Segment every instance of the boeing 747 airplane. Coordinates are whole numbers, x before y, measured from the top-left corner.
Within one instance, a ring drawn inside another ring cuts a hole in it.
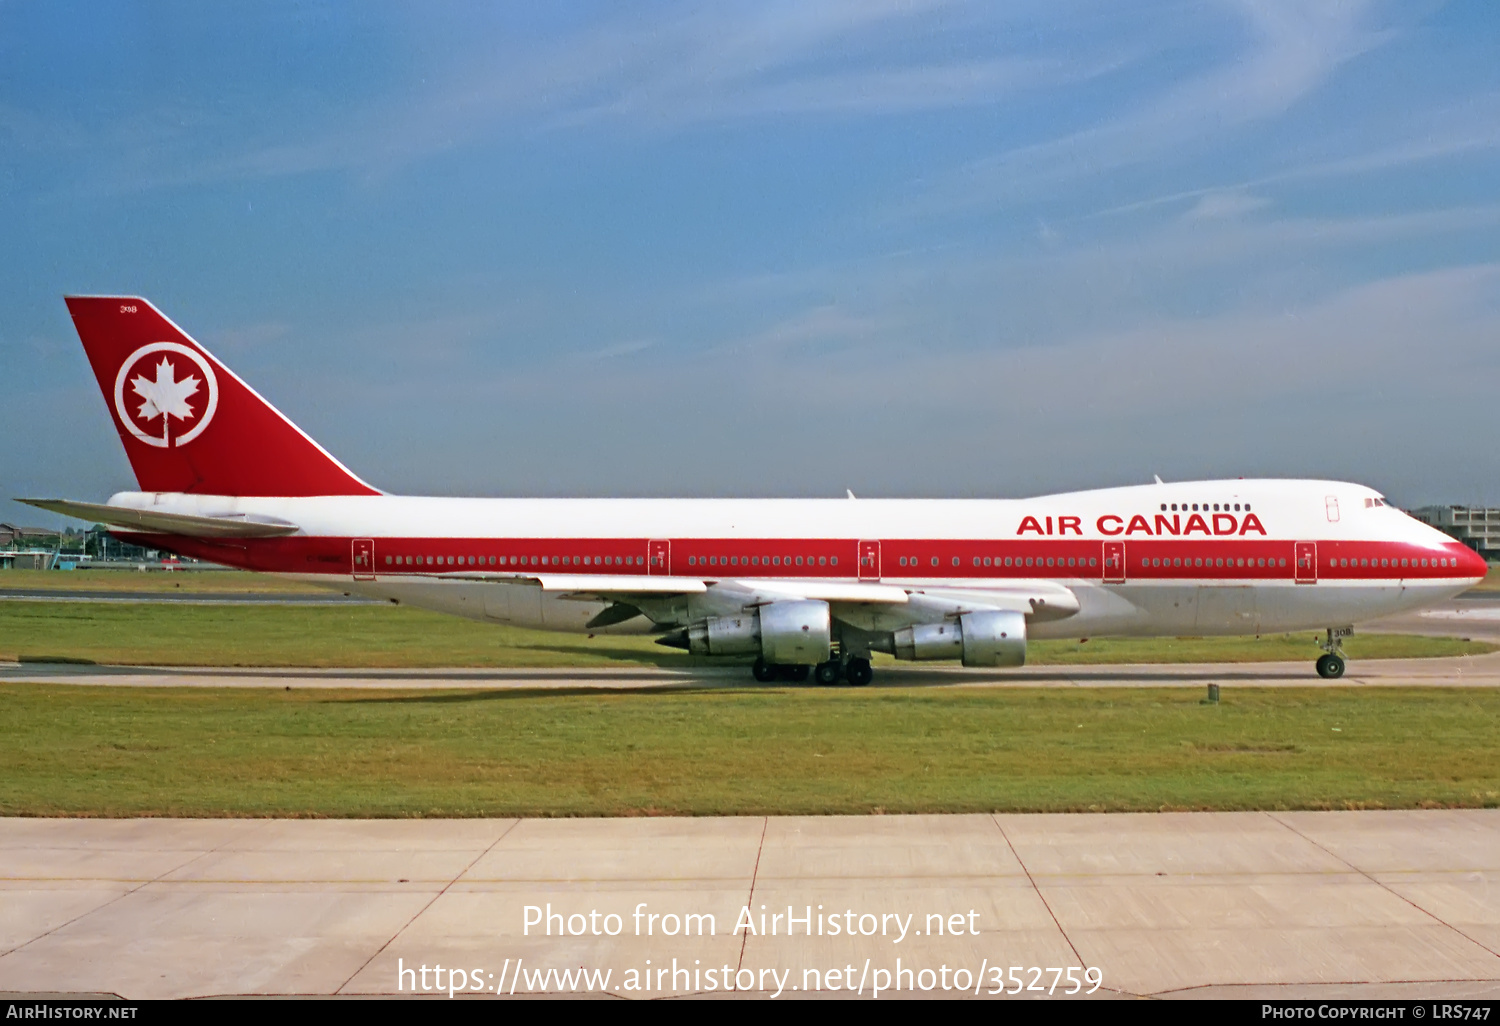
[[[957,660],[969,667],[1020,666],[1031,638],[1256,634],[1311,629],[1325,632],[1316,672],[1329,679],[1345,672],[1340,642],[1361,621],[1431,605],[1477,584],[1487,566],[1473,550],[1391,507],[1379,492],[1358,484],[1311,480],[1219,480],[1122,487],[1012,500],[491,499],[393,496],[365,483],[143,298],[68,297],[69,309],[140,487],[100,503],[27,498],[33,506],[108,525],[124,541],[482,621],[562,631],[652,634],[663,644],[710,656],[753,658],[754,678],[869,684],[874,651],[903,660]]]

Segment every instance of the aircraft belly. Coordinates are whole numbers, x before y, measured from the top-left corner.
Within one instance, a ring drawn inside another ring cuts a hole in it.
[[[1198,589],[1194,633],[1201,635],[1240,635],[1257,634],[1261,631],[1256,589],[1252,586],[1234,585],[1207,585]]]
[[[1413,585],[1408,582],[1391,581],[1376,583],[1292,585],[1264,589],[1260,601],[1261,629],[1266,632],[1321,628],[1356,624],[1442,601],[1461,589],[1448,585]]]

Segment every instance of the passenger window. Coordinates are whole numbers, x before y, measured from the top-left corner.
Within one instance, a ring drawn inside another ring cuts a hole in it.
[[[954,556],[951,561],[953,567],[958,567],[960,564],[960,560],[958,556]]]
[[[1054,564],[1054,560],[1053,557],[1048,557],[1046,561],[1046,565],[1051,568]]]
[[[803,556],[796,556],[795,562],[798,567],[803,565]]]
[[[830,564],[837,567],[838,561],[838,556],[834,556],[830,558]]]
[[[932,567],[937,567],[939,562],[938,557],[933,556],[930,561]]]
[[[1095,557],[1090,557],[1088,560],[1088,566],[1092,568],[1096,566],[1097,560]]]
[[[1025,562],[1025,566],[1029,567],[1033,566],[1033,557],[1026,557]]]
[[[819,557],[818,561],[818,565],[822,566],[826,565],[826,557]]]
[[[393,556],[387,555],[384,560],[386,565],[391,565],[393,562]]]
[[[1285,568],[1287,564],[1285,558],[1278,559],[1278,567]]]

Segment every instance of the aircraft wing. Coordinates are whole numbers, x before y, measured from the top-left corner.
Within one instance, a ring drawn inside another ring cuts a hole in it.
[[[445,579],[524,584],[541,587],[543,591],[566,593],[567,597],[608,600],[650,595],[659,596],[702,594],[717,586],[730,587],[762,596],[765,601],[800,599],[819,599],[831,602],[854,602],[898,604],[907,602],[907,590],[898,587],[866,583],[806,581],[753,581],[673,576],[550,574],[491,572],[462,572],[436,575]]]
[[[57,499],[18,499],[19,502],[60,514],[127,530],[148,533],[177,535],[198,538],[262,538],[286,536],[298,533],[301,529],[298,525],[268,517],[228,514],[217,516],[200,516]]]
[[[629,595],[684,595],[705,593],[710,583],[698,578],[660,576],[557,574],[539,573],[517,572],[464,572],[435,574],[431,576],[452,580],[529,585],[539,587],[544,591],[569,593],[581,598],[606,598]]]

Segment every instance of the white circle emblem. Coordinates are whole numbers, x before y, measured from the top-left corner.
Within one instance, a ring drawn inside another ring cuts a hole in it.
[[[214,416],[218,398],[217,379],[207,360],[187,346],[173,342],[157,342],[141,347],[125,360],[118,373],[114,390],[115,408],[121,421],[134,437],[153,447],[182,446],[199,436]]]

